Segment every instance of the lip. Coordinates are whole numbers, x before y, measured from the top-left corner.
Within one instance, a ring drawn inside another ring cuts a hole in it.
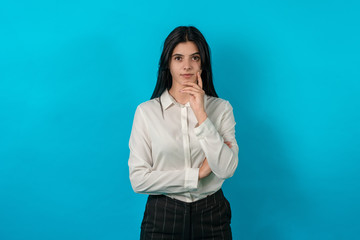
[[[181,74],[182,77],[187,78],[191,78],[194,74]]]

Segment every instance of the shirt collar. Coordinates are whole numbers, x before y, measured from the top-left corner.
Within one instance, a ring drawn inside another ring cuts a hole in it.
[[[171,100],[173,99],[172,97],[169,93],[167,89],[162,93],[161,98],[161,102],[163,110],[165,110],[169,107],[175,103]]]
[[[189,102],[184,105],[181,104],[176,101],[170,94],[167,89],[162,93],[161,97],[161,102],[163,110],[165,110],[169,108],[170,106],[174,105],[178,105],[180,107],[190,107],[190,106]],[[204,106],[206,110],[208,95],[205,94],[204,97]]]

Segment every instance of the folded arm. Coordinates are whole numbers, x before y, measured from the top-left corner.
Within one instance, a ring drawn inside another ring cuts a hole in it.
[[[207,159],[209,165],[212,171],[218,178],[222,179],[226,179],[232,177],[237,167],[238,163],[238,146],[235,137],[235,121],[232,108],[229,102],[226,101],[224,111],[221,117],[220,126],[217,130],[216,128],[209,118],[208,118],[199,126],[194,129],[196,135],[204,152]]]

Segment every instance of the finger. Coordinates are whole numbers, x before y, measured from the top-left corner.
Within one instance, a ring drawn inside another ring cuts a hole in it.
[[[199,93],[200,95],[203,91],[204,90],[194,88],[192,87],[186,87],[178,91],[182,91],[181,92],[185,90],[193,91]]]
[[[182,84],[182,85],[187,86],[191,86],[198,89],[202,89],[198,84],[190,82],[185,82],[183,83]]]
[[[201,164],[200,166],[202,166],[208,164],[207,162],[207,158],[205,156],[205,158]]]
[[[200,72],[197,73],[198,84],[202,90],[203,87],[203,84]]]
[[[231,142],[227,141],[225,141],[225,144],[229,146],[230,149],[232,147]]]
[[[200,93],[192,90],[186,90],[182,89],[184,90],[179,90],[183,93],[189,93],[191,95],[197,95]]]
[[[205,93],[206,92],[197,85],[188,85],[186,86],[185,86],[181,89],[189,89],[195,91],[196,91],[200,94],[204,95]]]

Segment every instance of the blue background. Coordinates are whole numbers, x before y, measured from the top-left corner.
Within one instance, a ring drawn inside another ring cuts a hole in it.
[[[223,188],[231,204],[233,213],[232,226],[234,239],[288,240],[297,239],[355,239],[360,237],[359,219],[360,211],[360,81],[360,32],[359,1],[340,0],[270,1],[261,0],[245,1],[140,1],[128,2],[104,1],[1,1],[0,9],[0,240],[95,239],[138,239],[146,197],[132,191],[128,177],[128,143],[135,109],[138,104],[149,99],[155,86],[157,69],[163,41],[173,28],[180,25],[195,25],[203,32],[212,50],[214,81],[219,96],[232,102],[237,123],[236,132],[240,149],[238,169],[233,178],[226,181]]]

